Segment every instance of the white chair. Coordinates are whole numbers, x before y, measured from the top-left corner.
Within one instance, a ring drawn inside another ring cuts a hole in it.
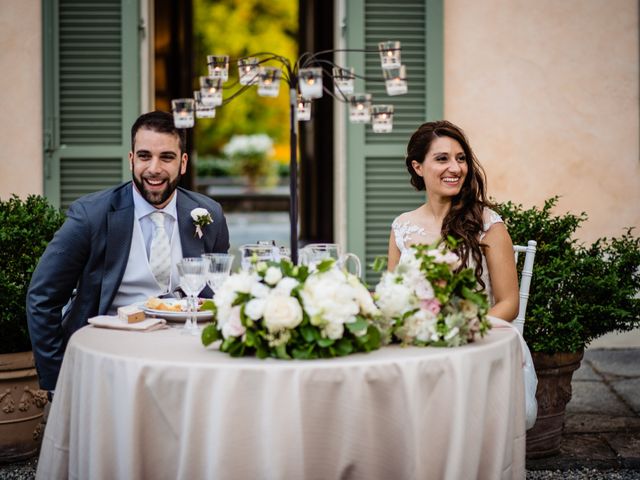
[[[533,268],[536,250],[537,242],[533,240],[529,240],[527,246],[514,245],[515,262],[517,265],[519,252],[525,252],[525,256],[524,265],[521,274],[519,290],[519,310],[517,318],[512,322],[522,335],[525,321],[526,308],[528,303],[529,293],[533,272]]]

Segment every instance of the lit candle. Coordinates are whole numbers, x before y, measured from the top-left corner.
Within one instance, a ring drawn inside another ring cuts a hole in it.
[[[259,69],[258,94],[262,96],[271,97],[277,97],[279,93],[281,70],[275,67],[270,67],[266,66]]]
[[[297,121],[309,121],[311,118],[311,100],[298,95],[297,100]]]
[[[213,107],[222,105],[223,98],[222,93],[222,79],[220,78],[202,76],[200,77],[201,95],[201,100],[204,105]]]
[[[392,131],[393,123],[392,124],[393,119],[394,105],[374,105],[371,107],[372,125],[373,131],[376,133],[388,133]]]
[[[385,84],[387,95],[392,96],[406,94],[408,91],[408,87],[406,79],[406,69],[404,65],[402,65],[398,68],[392,68],[383,70],[385,79]]]
[[[387,41],[385,42],[380,42],[378,45],[380,55],[381,65],[382,69],[395,68],[399,68],[401,64],[401,46],[399,41]]]
[[[173,99],[171,102],[175,128],[190,128],[194,126],[194,118],[195,100],[192,98],[185,98],[181,99]]]
[[[318,98],[322,97],[323,90],[322,75],[322,68],[308,68],[300,69],[298,77],[299,79],[300,94],[306,98]]]
[[[252,57],[242,59],[238,60],[239,76],[239,83],[242,85],[247,85],[258,84],[259,59]]]
[[[213,78],[218,78],[225,82],[228,80],[228,73],[229,57],[226,55],[207,55],[207,61],[209,72],[209,76]]]
[[[202,99],[201,92],[198,90],[194,91],[195,109],[195,118],[215,118],[215,108],[212,106],[206,105],[202,103]]]
[[[355,77],[354,68],[347,69],[339,67],[333,67],[334,93],[337,95],[350,95],[354,93],[355,89]]]
[[[349,109],[350,121],[354,123],[369,123],[371,119],[370,107],[371,107],[371,94],[357,94],[349,97]]]

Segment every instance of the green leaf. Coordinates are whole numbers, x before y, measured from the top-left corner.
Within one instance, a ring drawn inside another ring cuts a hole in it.
[[[321,338],[323,337],[316,339],[317,344],[321,347],[325,348],[330,346],[334,344],[335,342],[335,340],[328,338]]]
[[[201,341],[204,346],[208,346],[218,340],[222,338],[221,332],[217,328],[216,324],[212,323],[205,326],[202,331],[201,336]]]

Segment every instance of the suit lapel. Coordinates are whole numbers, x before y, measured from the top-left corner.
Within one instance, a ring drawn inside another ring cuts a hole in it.
[[[205,252],[204,238],[198,238],[195,231],[195,227],[190,213],[192,209],[199,207],[199,204],[190,198],[179,189],[177,189],[177,202],[176,207],[178,215],[178,224],[183,257],[198,257]]]
[[[131,189],[131,183],[128,188],[119,189],[112,201],[111,208],[107,216],[107,225],[104,270],[100,299],[100,314],[106,313],[114,298],[125,270],[130,252],[132,237],[134,217],[134,207]]]

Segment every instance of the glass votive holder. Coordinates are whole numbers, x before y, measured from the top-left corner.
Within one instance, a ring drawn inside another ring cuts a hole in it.
[[[352,123],[369,123],[371,118],[371,94],[357,94],[349,97],[349,118]]]
[[[228,79],[229,57],[226,55],[207,55],[207,61],[209,76],[213,78],[218,78],[222,80],[222,82],[226,82]]]
[[[350,95],[354,93],[355,89],[355,71],[353,67],[348,69],[340,67],[333,67],[334,93],[337,95]]]
[[[322,68],[316,67],[311,68],[303,68],[299,70],[298,79],[299,89],[302,96],[306,98],[318,98],[322,97],[323,91]]]
[[[278,67],[263,66],[259,68],[258,93],[260,96],[271,97],[277,97],[279,93],[280,81],[282,72]]]
[[[400,41],[387,41],[385,42],[380,42],[378,45],[381,63],[381,67],[384,69],[393,68],[399,68],[401,65],[401,48]]]
[[[371,110],[372,128],[375,133],[388,133],[392,131],[393,123],[394,105],[372,105]]]
[[[254,57],[250,57],[239,59],[237,63],[238,67],[239,83],[242,85],[252,85],[258,83],[259,63],[259,59]]]
[[[311,118],[311,100],[300,95],[298,95],[297,100],[297,121],[309,121]]]
[[[215,118],[215,107],[209,105],[205,105],[202,101],[201,92],[198,90],[194,91],[195,109],[195,118]]]
[[[406,67],[403,65],[398,68],[392,68],[383,70],[387,95],[392,96],[406,94],[408,91],[408,85],[406,79]]]
[[[175,128],[191,128],[194,126],[194,122],[195,100],[192,98],[182,98],[178,99],[172,99],[171,103]]]
[[[213,106],[213,107],[222,105],[223,98],[222,95],[222,79],[204,76],[200,76],[200,84],[201,100],[204,105]]]

